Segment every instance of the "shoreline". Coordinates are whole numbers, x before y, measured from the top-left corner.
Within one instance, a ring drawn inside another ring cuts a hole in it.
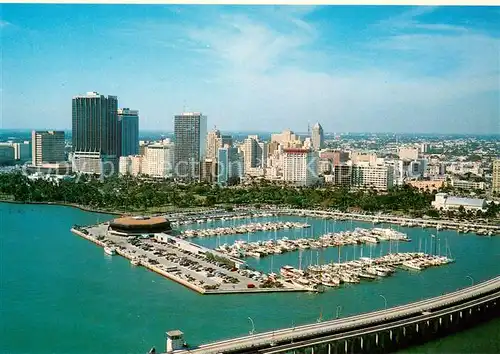
[[[124,215],[125,214],[119,212],[113,211],[107,211],[100,209],[92,209],[89,207],[68,203],[58,202],[29,202],[9,200],[0,200],[0,203],[18,204],[33,205],[54,205],[59,206],[70,207],[78,209],[83,211],[97,213],[102,214],[106,214],[118,216]]]

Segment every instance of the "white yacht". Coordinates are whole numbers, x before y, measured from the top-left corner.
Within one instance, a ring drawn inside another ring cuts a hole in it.
[[[131,264],[135,266],[140,266],[141,264],[141,262],[139,258],[134,258],[131,260]]]
[[[116,249],[113,247],[107,247],[107,246],[104,248],[104,252],[109,255],[111,255],[111,256],[116,254]]]

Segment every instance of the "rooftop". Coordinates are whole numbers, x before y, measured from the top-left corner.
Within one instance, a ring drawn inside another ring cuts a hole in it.
[[[172,330],[167,332],[166,331],[167,336],[171,337],[176,336],[182,336],[184,333],[182,331],[178,330]]]
[[[485,202],[485,199],[468,198],[456,197],[449,197],[445,200],[447,204],[457,205],[470,206],[480,207],[484,206]]]
[[[113,224],[126,225],[152,225],[164,223],[167,221],[166,218],[162,217],[121,217],[123,218],[118,218],[113,220],[112,222]]]

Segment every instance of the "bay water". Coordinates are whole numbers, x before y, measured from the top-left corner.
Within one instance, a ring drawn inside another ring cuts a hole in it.
[[[335,318],[338,305],[341,316],[382,309],[386,298],[389,307],[438,295],[500,275],[500,237],[488,237],[422,228],[398,228],[411,238],[412,242],[382,243],[375,246],[341,247],[341,261],[366,256],[377,257],[390,251],[434,251],[450,255],[455,259],[455,263],[418,272],[398,270],[392,277],[331,289],[322,294],[301,293],[203,296],[143,268],[131,266],[129,261],[119,256],[111,257],[105,255],[100,247],[71,233],[70,229],[73,224],[86,225],[113,219],[110,215],[85,212],[74,208],[51,205],[28,205],[0,203],[0,354],[16,354],[145,353],[152,346],[163,350],[165,330],[182,329],[188,344],[195,345],[247,334],[251,329],[250,316],[259,332]],[[411,349],[405,352],[474,353],[499,352],[500,321],[496,320],[471,330]],[[327,232],[374,226],[368,223],[296,217],[282,217],[278,220],[302,221],[311,224],[311,228],[207,238],[196,238],[191,241],[211,247],[241,239],[249,241],[286,237],[291,238],[318,236]],[[338,249],[332,248],[316,251],[293,252],[260,259],[247,259],[250,266],[266,272],[278,272],[280,266],[287,264],[295,266],[312,264],[338,261]],[[275,217],[231,220],[186,226],[182,228],[198,228],[239,225],[251,222],[276,221]],[[431,246],[431,233],[440,241]],[[392,225],[374,225],[378,227],[396,227]]]

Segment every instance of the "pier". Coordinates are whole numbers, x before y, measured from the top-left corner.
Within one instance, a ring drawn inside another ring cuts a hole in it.
[[[129,259],[134,266],[142,266],[201,294],[244,294],[278,292],[293,292],[316,291],[315,289],[301,287],[288,283],[283,280],[271,278],[260,272],[247,269],[245,263],[239,260],[229,258],[212,250],[166,234],[155,234],[155,238],[129,238],[108,233],[106,224],[102,224],[90,227],[78,229],[72,228],[73,233],[86,239],[125,258]]]
[[[406,235],[395,230],[378,228],[370,229],[357,228],[353,231],[347,231],[336,233],[331,233],[325,234],[317,238],[308,238],[290,239],[286,237],[276,240],[249,242],[241,240],[235,241],[232,245],[224,244],[217,247],[216,250],[222,253],[230,255],[237,258],[254,257],[259,258],[275,254],[280,254],[297,250],[316,249],[345,246],[346,245],[377,244],[382,241],[395,242],[403,241],[406,242],[412,241]]]
[[[381,223],[387,223],[410,227],[417,227],[458,230],[467,228],[469,231],[474,232],[483,231],[479,234],[487,234],[491,231],[491,235],[495,234],[500,235],[500,225],[485,224],[485,223],[480,224],[464,221],[459,221],[425,218],[412,218],[378,214],[379,215],[341,212],[334,210],[322,210],[300,209],[278,208],[269,209],[278,215],[287,215],[304,216],[335,219],[340,220],[354,220],[372,223],[376,224]]]
[[[254,223],[231,227],[224,227],[200,229],[194,229],[186,230],[181,232],[181,237],[205,237],[225,235],[246,234],[262,231],[274,231],[288,229],[308,228],[310,225],[306,223],[294,222],[265,222],[263,223]]]

